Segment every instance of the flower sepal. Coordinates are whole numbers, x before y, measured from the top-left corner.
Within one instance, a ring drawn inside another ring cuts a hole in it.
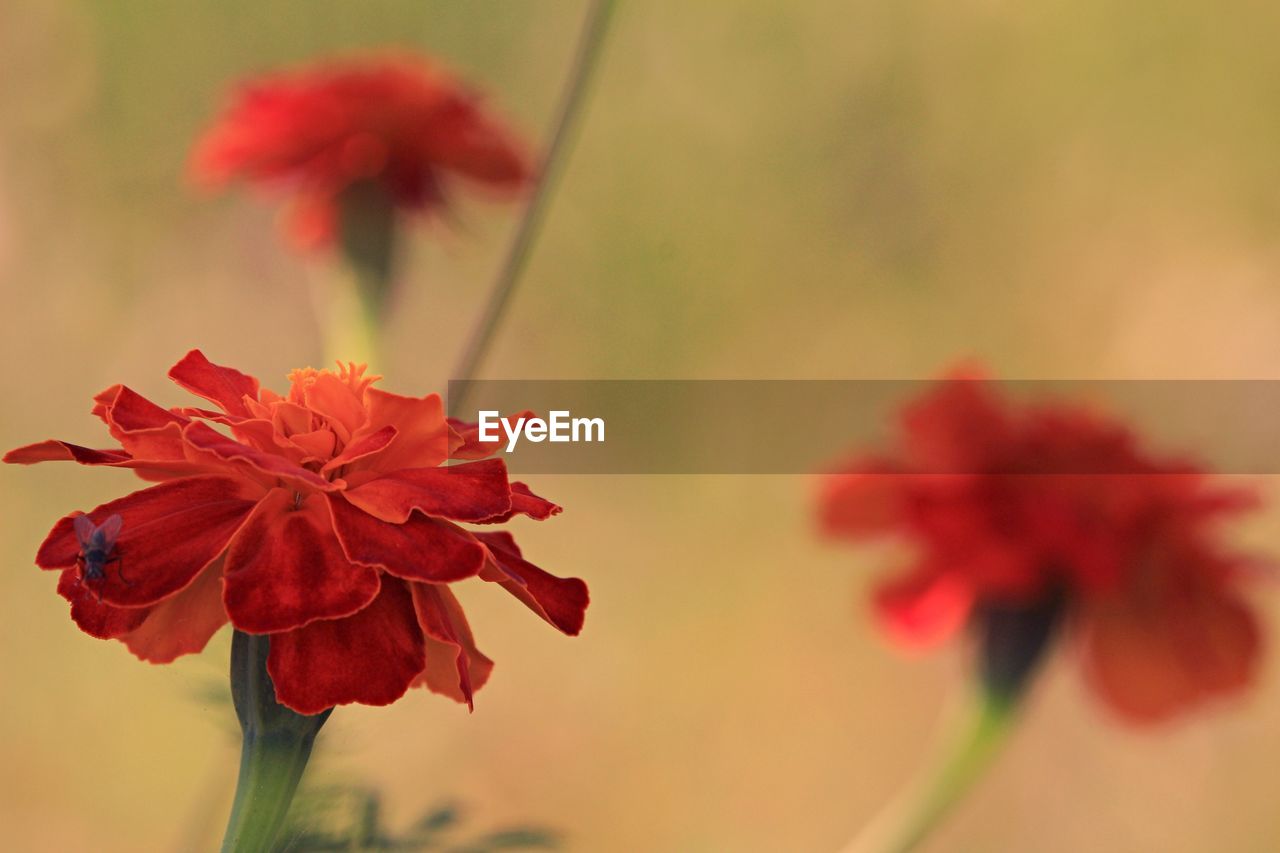
[[[978,635],[977,666],[981,690],[989,703],[1011,708],[1018,703],[1056,636],[1066,610],[1067,598],[1063,590],[1054,587],[1032,602],[1014,604],[990,603],[982,605],[974,615],[974,625]]]
[[[243,734],[240,770],[231,813],[222,846],[222,852],[271,850],[280,832],[313,748],[316,736],[332,711],[332,707],[316,715],[303,715],[278,703],[266,665],[270,642],[267,635],[253,635],[237,630],[233,637],[231,657],[231,685],[233,702]]]

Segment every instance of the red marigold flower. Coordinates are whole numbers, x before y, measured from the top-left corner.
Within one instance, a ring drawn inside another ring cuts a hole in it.
[[[978,631],[983,676],[989,688],[1016,692],[1059,625],[1073,635],[1091,686],[1118,714],[1135,721],[1156,720],[1249,685],[1255,673],[1261,642],[1258,621],[1239,593],[1239,582],[1253,562],[1220,546],[1214,534],[1216,523],[1257,505],[1253,491],[1216,485],[1196,466],[1151,456],[1127,427],[1067,403],[1013,406],[976,377],[956,376],[904,408],[896,447],[891,453],[858,457],[823,482],[821,520],[827,534],[857,541],[894,533],[912,542],[918,555],[911,570],[880,585],[873,603],[885,630],[900,645],[920,647],[944,640],[968,624]]]
[[[295,193],[289,231],[303,248],[330,244],[336,235],[343,192],[356,183],[375,181],[398,209],[429,212],[444,205],[447,180],[457,178],[504,193],[521,188],[532,178],[532,168],[522,143],[487,110],[476,95],[435,63],[404,56],[324,63],[291,73],[274,74],[246,82],[236,91],[227,110],[196,144],[190,169],[198,182],[218,186],[237,178],[268,187],[287,187]]]
[[[268,668],[281,703],[305,715],[350,702],[385,706],[417,684],[469,704],[493,666],[480,651],[449,584],[472,577],[498,584],[559,630],[575,636],[582,626],[589,593],[581,580],[554,577],[524,559],[509,532],[466,529],[461,524],[494,524],[522,514],[541,521],[562,509],[508,478],[503,461],[488,458],[445,419],[440,396],[404,397],[378,390],[361,366],[293,371],[285,396],[260,387],[256,379],[191,352],[168,372],[173,381],[218,408],[162,408],[120,384],[97,395],[94,409],[120,448],[92,449],[52,439],[13,450],[3,461],[26,464],[60,459],[130,469],[153,485],[97,507],[87,514],[96,525],[117,514],[123,522],[112,553],[119,567],[94,580],[82,575],[74,512],[56,523],[35,557],[40,568],[62,571],[57,591],[71,603],[71,616],[80,628],[94,637],[119,639],[141,659],[161,664],[200,650],[227,620],[242,632],[271,635]],[[442,466],[462,450],[470,463]]]

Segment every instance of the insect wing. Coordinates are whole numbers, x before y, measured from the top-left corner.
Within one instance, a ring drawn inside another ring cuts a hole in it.
[[[94,537],[94,544],[98,545],[104,552],[110,552],[123,526],[123,518],[117,514],[109,517],[97,527]]]
[[[82,514],[76,516],[73,522],[75,531],[80,547],[82,551],[92,547],[93,543],[93,539],[97,529],[91,519],[86,515]]]

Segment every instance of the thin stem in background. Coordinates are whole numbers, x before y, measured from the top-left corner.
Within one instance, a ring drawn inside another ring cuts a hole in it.
[[[882,813],[843,849],[840,853],[906,853],[915,849],[931,835],[983,775],[995,757],[1011,729],[1016,712],[1016,702],[981,690],[962,719],[947,752],[920,786]]]
[[[482,363],[537,237],[552,195],[560,177],[583,100],[598,61],[615,0],[593,0],[583,25],[566,85],[561,97],[549,143],[538,173],[538,182],[513,237],[481,315],[451,375],[452,379],[463,380],[473,378]],[[467,386],[462,385],[450,403],[452,409],[459,410],[467,393]]]

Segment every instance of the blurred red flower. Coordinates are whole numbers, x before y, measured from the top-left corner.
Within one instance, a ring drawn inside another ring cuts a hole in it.
[[[458,523],[497,524],[519,514],[545,520],[561,509],[507,478],[506,466],[474,441],[467,424],[447,423],[438,394],[416,399],[382,392],[354,365],[334,371],[295,370],[286,396],[260,388],[257,380],[191,351],[168,373],[176,383],[218,407],[162,409],[121,384],[98,394],[94,410],[121,447],[99,450],[51,440],[12,450],[3,461],[25,464],[54,460],[127,468],[157,484],[101,505],[87,514],[97,524],[116,514],[124,521],[113,552],[120,565],[98,581],[81,576],[74,512],[56,523],[35,556],[39,567],[62,571],[58,588],[79,628],[95,637],[120,639],[141,659],[161,664],[199,650],[228,619],[240,631],[271,636],[268,668],[281,703],[305,715],[350,702],[385,706],[418,684],[466,703],[489,676],[493,663],[478,650],[450,583],[475,576],[500,585],[553,626],[572,636],[581,630],[589,595],[582,580],[556,578],[525,560],[509,532],[467,530]],[[442,467],[448,457],[479,460]]]
[[[532,168],[521,140],[503,126],[463,84],[433,63],[404,56],[328,62],[294,72],[273,74],[244,83],[236,90],[226,111],[198,142],[191,161],[192,174],[198,182],[216,186],[238,178],[267,187],[289,188],[294,194],[289,231],[300,247],[324,246],[335,240],[344,192],[359,182],[377,182],[397,209],[429,212],[445,204],[445,180],[458,177],[497,191],[520,190],[532,177]]]
[[[980,634],[979,658],[989,687],[1016,691],[1059,626],[1072,634],[1091,684],[1109,707],[1133,721],[1158,720],[1217,696],[1239,691],[1252,681],[1260,651],[1260,626],[1237,589],[1252,562],[1219,546],[1214,523],[1256,506],[1253,492],[1214,484],[1196,466],[1150,456],[1131,431],[1082,407],[1065,404],[1014,405],[999,398],[990,384],[959,374],[904,408],[895,450],[856,458],[825,480],[821,501],[822,526],[830,536],[860,540],[893,533],[913,543],[918,555],[911,570],[880,585],[873,603],[885,630],[899,644],[915,648],[942,641],[967,624]]]

